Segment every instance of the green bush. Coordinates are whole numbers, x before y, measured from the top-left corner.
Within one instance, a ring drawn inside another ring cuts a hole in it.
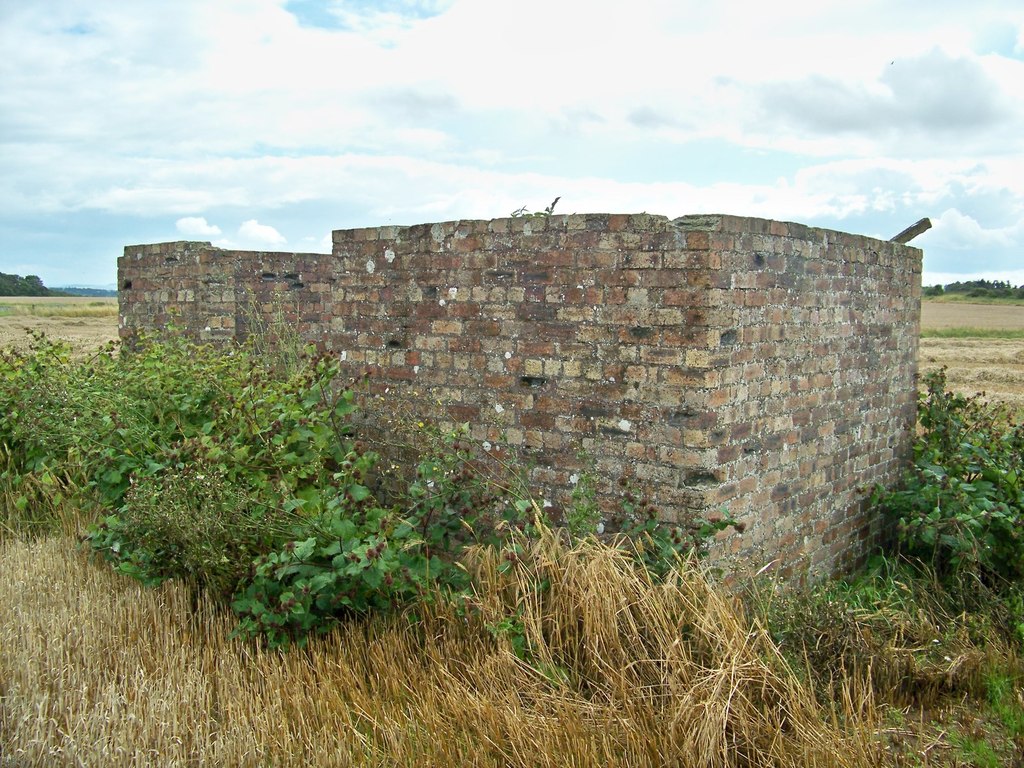
[[[985,402],[980,396],[968,397],[947,391],[944,371],[928,375],[919,404],[919,434],[914,445],[914,465],[900,490],[877,492],[876,500],[896,522],[898,543],[906,553],[929,563],[942,575],[974,574],[989,583],[1020,581],[1024,575],[1024,425],[1013,424],[1006,410]]]
[[[329,631],[339,619],[400,606],[416,599],[431,599],[436,593],[449,593],[468,587],[467,577],[459,562],[465,546],[475,544],[502,545],[530,507],[528,502],[512,498],[475,473],[470,448],[457,431],[443,437],[445,450],[422,458],[400,504],[385,509],[371,489],[356,482],[333,488],[323,513],[294,526],[295,539],[256,561],[253,576],[231,605],[241,618],[237,632],[245,636],[264,637],[273,647],[304,643],[308,634]],[[354,477],[367,477],[379,458],[374,454],[352,455]]]
[[[89,359],[73,358],[68,348],[39,336],[27,352],[5,352],[0,359],[0,490],[15,510],[61,508],[38,503],[52,486],[63,494],[87,493],[104,512],[85,537],[92,548],[123,573],[148,584],[179,578],[231,604],[239,616],[238,633],[279,646],[304,643],[308,634],[326,631],[345,618],[471,588],[460,562],[468,546],[501,546],[513,563],[519,534],[529,535],[534,521],[547,523],[513,464],[489,465],[465,437],[469,425],[445,434],[399,410],[403,423],[374,443],[361,436],[354,390],[342,384],[338,360],[308,351],[277,360],[255,335],[246,345],[225,349],[198,344],[173,331],[159,338],[140,338],[126,351],[112,345]],[[655,578],[667,578],[680,555],[703,551],[709,537],[733,522],[726,517],[679,527],[661,524],[652,506],[624,493],[618,539]],[[592,535],[598,511],[591,482],[578,487],[567,517],[574,536]],[[43,529],[37,515],[21,528]],[[394,453],[382,459],[373,446]]]
[[[7,473],[35,473],[58,469],[92,488],[103,503],[112,508],[120,507],[131,479],[167,469],[168,449],[197,434],[213,419],[213,405],[249,375],[245,355],[225,355],[172,334],[160,342],[141,340],[137,352],[119,354],[113,343],[89,359],[74,359],[69,347],[37,333],[28,352],[6,350],[0,356],[0,439],[13,458]]]
[[[251,490],[228,476],[222,466],[197,463],[179,470],[141,477],[134,481],[118,511],[105,517],[90,533],[91,546],[112,561],[120,571],[148,584],[155,584],[172,577],[185,580],[221,599],[229,599],[248,578],[252,561],[272,548],[287,535],[294,516],[266,506],[251,497]]]
[[[196,344],[173,332],[159,339],[141,339],[121,354],[112,346],[88,360],[74,359],[66,347],[38,335],[28,352],[6,352],[0,363],[0,440],[6,493],[15,508],[28,508],[56,476],[67,474],[96,497],[107,511],[87,535],[90,546],[122,572],[151,585],[169,578],[184,579],[226,600],[234,597],[242,634],[263,635],[274,645],[303,639],[308,630],[324,630],[344,616],[396,605],[436,587],[459,586],[465,578],[456,564],[460,550],[469,544],[499,541],[511,523],[533,507],[528,500],[516,500],[475,471],[470,446],[459,433],[437,435],[424,425],[419,434],[434,450],[421,456],[404,486],[383,493],[376,470],[380,457],[355,433],[355,392],[341,384],[338,361],[311,352],[283,367],[256,345],[225,349]]]

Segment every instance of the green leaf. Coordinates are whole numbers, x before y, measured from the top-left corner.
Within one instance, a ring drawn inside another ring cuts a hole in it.
[[[292,512],[297,509],[301,511],[306,506],[307,500],[295,497],[293,497],[284,501],[283,508],[285,512]]]
[[[362,575],[363,580],[372,590],[378,590],[383,582],[384,575],[379,567],[371,567],[363,570]]]
[[[349,518],[335,517],[330,522],[328,529],[329,533],[342,541],[346,541],[355,538],[357,530],[355,522]]]
[[[318,553],[320,557],[333,557],[341,552],[342,548],[340,540],[334,540],[325,546],[321,547]]]
[[[370,489],[363,485],[358,484],[354,484],[349,487],[348,492],[354,502],[361,502],[373,495]]]
[[[306,560],[312,555],[317,543],[316,537],[310,537],[303,541],[296,544],[293,554],[296,559],[301,560]]]

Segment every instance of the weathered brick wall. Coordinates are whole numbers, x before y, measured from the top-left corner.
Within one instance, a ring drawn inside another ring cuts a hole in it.
[[[606,504],[619,495],[618,478],[636,480],[668,518],[682,518],[726,506],[747,528],[722,546],[756,567],[777,558],[783,569],[844,567],[880,532],[864,508],[865,491],[877,482],[894,482],[908,456],[914,413],[921,251],[910,247],[801,225],[727,216],[667,218],[643,214],[554,216],[335,231],[333,255],[229,252],[199,242],[127,247],[119,263],[123,333],[160,324],[172,309],[202,339],[243,336],[250,306],[282,306],[303,335],[331,350],[354,367],[372,369],[375,388],[445,420],[471,423],[473,436],[494,453],[512,449],[534,461],[533,480],[555,507],[563,504],[579,472],[588,469],[577,455],[581,448],[593,463]]]
[[[173,323],[205,341],[230,341],[244,335],[253,314],[267,314],[275,306],[288,307],[288,319],[314,338],[321,337],[318,328],[329,323],[332,300],[329,284],[303,283],[302,275],[318,276],[333,268],[333,257],[323,254],[237,251],[214,248],[207,242],[178,241],[125,247],[124,254],[118,261],[120,332],[123,338],[138,330],[161,329]],[[272,302],[273,296],[287,296],[287,301]]]

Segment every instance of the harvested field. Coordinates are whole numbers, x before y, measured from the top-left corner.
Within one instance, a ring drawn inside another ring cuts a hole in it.
[[[41,331],[51,338],[66,341],[77,350],[84,352],[93,351],[107,342],[118,338],[117,298],[76,297],[0,297],[0,348],[28,346],[31,331]]]
[[[671,586],[658,587],[632,569],[623,555],[590,541],[571,549],[549,534],[523,555],[526,565],[503,576],[499,552],[482,553],[470,566],[479,576],[479,613],[462,613],[440,601],[416,626],[399,616],[354,623],[291,653],[272,653],[228,639],[231,618],[177,582],[150,590],[87,561],[67,539],[6,543],[0,551],[0,647],[0,766],[473,766],[660,765],[733,768],[826,766],[833,768],[879,765],[883,750],[866,701],[849,701],[838,714],[819,704],[811,688],[788,670],[765,630],[751,627],[733,601],[693,568]],[[531,640],[533,667],[516,655],[503,627],[519,626]],[[542,576],[551,585],[549,593],[537,591]]]
[[[988,329],[1024,330],[1024,305],[994,304],[971,304],[964,302],[943,302],[923,301],[922,306],[922,330],[933,330],[964,327]]]
[[[983,392],[991,399],[1008,404],[1019,412],[1024,412],[1024,339],[974,338],[926,338],[921,339],[920,352],[920,371],[926,373],[947,367],[947,382],[954,390],[967,394]],[[986,330],[1024,330],[1024,306],[923,302],[922,307],[922,332],[954,328],[974,328]]]

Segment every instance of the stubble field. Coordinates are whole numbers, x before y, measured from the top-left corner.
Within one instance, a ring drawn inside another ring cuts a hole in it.
[[[95,350],[107,342],[118,338],[118,311],[116,298],[71,297],[0,297],[0,348],[28,345],[30,331],[41,331],[51,338],[68,341],[74,348],[84,351]]]
[[[926,302],[922,306],[922,336],[920,347],[920,369],[923,374],[946,366],[948,383],[954,390],[967,394],[983,392],[991,399],[1005,403],[1019,411],[1024,411],[1024,306]],[[982,333],[989,336],[1004,335],[1012,338],[983,337]]]

